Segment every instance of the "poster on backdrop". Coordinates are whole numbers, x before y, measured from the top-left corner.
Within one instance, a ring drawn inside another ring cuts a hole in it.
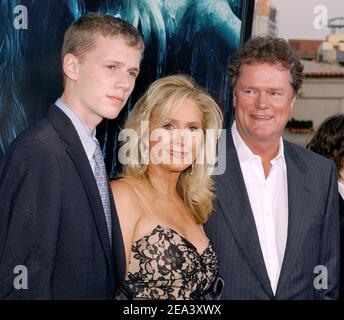
[[[15,137],[30,124],[42,117],[47,109],[61,94],[63,87],[60,53],[65,30],[75,20],[81,16],[93,12],[99,12],[120,17],[134,25],[143,36],[146,48],[142,62],[140,75],[137,80],[135,89],[117,120],[105,120],[97,127],[97,137],[103,147],[106,167],[112,179],[119,164],[115,156],[119,129],[128,112],[150,84],[155,80],[165,75],[176,73],[185,73],[190,75],[214,97],[221,107],[225,115],[225,123],[229,123],[232,114],[231,97],[227,74],[227,60],[250,34],[253,14],[253,4],[243,0],[178,0],[174,1],[156,0],[131,1],[125,0],[74,0],[66,1],[0,0],[0,7],[0,85],[0,160]]]

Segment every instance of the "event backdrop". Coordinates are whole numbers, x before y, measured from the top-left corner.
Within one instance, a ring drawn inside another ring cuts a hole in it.
[[[102,146],[106,161],[106,165],[111,177],[115,175],[117,138],[119,128],[129,111],[151,82],[167,74],[183,72],[190,75],[214,97],[224,112],[226,126],[230,123],[232,111],[230,90],[226,72],[229,57],[250,35],[252,23],[254,1],[238,0],[94,0],[47,0],[43,1],[27,0],[0,0],[0,160],[12,141],[22,130],[42,116],[50,104],[55,101],[62,91],[62,79],[60,51],[64,32],[71,23],[82,15],[93,12],[100,12],[120,17],[128,21],[138,28],[144,39],[146,47],[139,77],[133,94],[118,119],[110,121],[106,120],[97,127],[97,136]]]

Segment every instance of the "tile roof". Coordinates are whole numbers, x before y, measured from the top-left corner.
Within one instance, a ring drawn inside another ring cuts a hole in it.
[[[301,60],[301,61],[304,66],[304,76],[308,78],[327,78],[344,77],[344,67],[343,67],[336,65],[326,63],[314,62],[316,61]]]

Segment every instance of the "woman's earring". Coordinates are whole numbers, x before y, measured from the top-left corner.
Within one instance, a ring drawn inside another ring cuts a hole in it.
[[[193,175],[194,167],[194,161],[192,164],[192,167],[190,175],[192,176]]]

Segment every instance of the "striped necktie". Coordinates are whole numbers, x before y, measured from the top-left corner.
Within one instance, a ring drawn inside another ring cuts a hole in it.
[[[104,211],[110,240],[111,244],[112,236],[111,213],[109,194],[108,179],[102,154],[98,141],[96,141],[96,149],[93,158],[95,162],[95,169],[94,173],[96,181],[100,195]]]

